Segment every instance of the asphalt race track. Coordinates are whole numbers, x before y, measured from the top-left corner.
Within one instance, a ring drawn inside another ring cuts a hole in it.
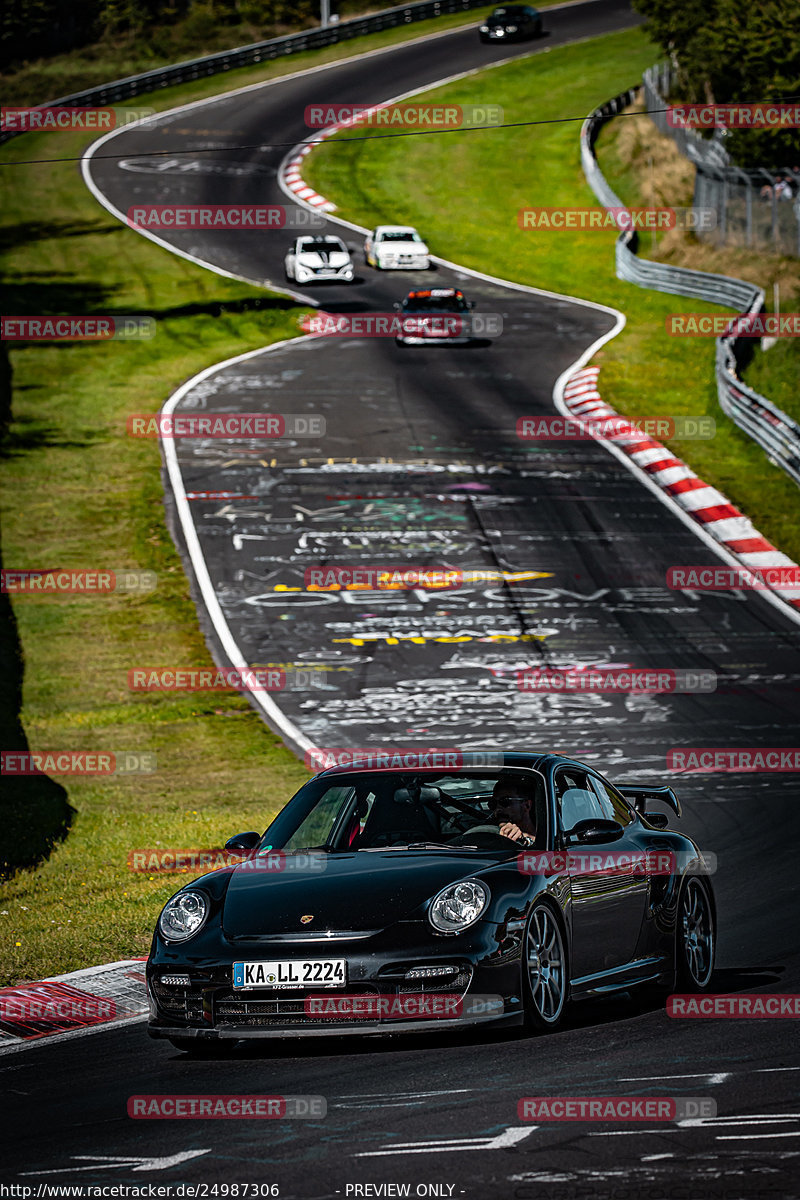
[[[168,514],[195,588],[201,622],[220,664],[234,661],[208,617],[216,604],[243,663],[308,668],[316,686],[278,693],[267,716],[292,745],[559,749],[591,761],[613,778],[660,778],[671,747],[789,747],[796,743],[800,657],[799,623],[757,593],[676,592],[665,588],[666,570],[676,564],[719,564],[720,558],[627,468],[597,443],[522,443],[515,434],[517,417],[552,413],[556,380],[616,324],[613,312],[510,287],[441,264],[432,273],[383,274],[365,267],[357,254],[358,283],[297,292],[328,310],[386,312],[412,285],[461,286],[480,311],[502,314],[503,336],[469,347],[397,347],[392,339],[302,339],[221,366],[181,392],[175,411],[285,412],[325,416],[326,436],[275,442],[177,439]],[[402,1193],[353,1190],[354,1185],[411,1184],[410,1195],[610,1198],[795,1196],[800,1156],[795,1025],[768,1021],[679,1021],[626,998],[576,1007],[562,1033],[536,1040],[517,1033],[248,1045],[232,1058],[193,1062],[164,1043],[149,1042],[140,1023],[3,1057],[4,1129],[14,1183],[277,1183],[284,1199]],[[501,50],[480,45],[472,28],[190,107],[105,141],[87,167],[94,187],[121,213],[134,203],[287,203],[275,175],[289,148],[309,135],[302,112],[310,101],[376,103],[517,52],[535,57],[549,46],[630,25],[636,18],[624,4],[595,2],[547,13],[548,39]],[[718,857],[719,944],[714,992],[798,991],[795,848],[800,824],[792,775],[689,775],[675,784],[686,811],[681,827]],[[514,673],[519,667],[580,663],[676,668],[716,673],[716,691],[650,696],[528,694],[518,691]],[[519,1097],[588,1094],[711,1097],[719,1116],[677,1125],[526,1124],[516,1116]],[[328,1102],[324,1121],[134,1122],[125,1113],[131,1095],[198,1092],[320,1095]],[[442,592],[313,594],[303,588],[307,567],[375,563],[495,572],[498,579]],[[281,288],[287,236],[219,233],[163,234],[176,248],[229,273]],[[184,499],[199,492],[226,492],[245,499]],[[195,572],[204,559],[210,581],[201,595]]]

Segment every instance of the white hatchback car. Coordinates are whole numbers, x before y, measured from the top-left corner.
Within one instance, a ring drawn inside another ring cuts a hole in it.
[[[430,253],[428,247],[414,228],[409,226],[389,225],[382,225],[375,228],[366,238],[364,248],[366,262],[377,269],[430,269]]]
[[[354,268],[351,256],[345,244],[340,238],[328,235],[320,236],[306,236],[296,238],[285,257],[284,267],[287,280],[299,283],[305,283],[316,280],[336,280],[344,282],[352,282],[354,278]]]

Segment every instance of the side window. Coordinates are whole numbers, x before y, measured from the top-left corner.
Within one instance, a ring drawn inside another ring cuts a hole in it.
[[[345,804],[353,797],[354,789],[350,786],[338,786],[334,785],[327,790],[282,848],[287,852],[325,845]]]
[[[591,782],[603,802],[604,808],[608,808],[608,817],[623,826],[627,826],[632,821],[632,814],[629,806],[621,795],[609,784],[605,783],[596,776],[592,775]]]
[[[564,832],[569,832],[578,822],[589,819],[608,819],[600,798],[591,788],[587,773],[569,768],[560,768],[555,775],[555,784],[561,827]]]
[[[606,819],[617,820],[611,798],[607,788],[601,780],[596,776],[592,775],[588,777],[591,785],[598,796]]]

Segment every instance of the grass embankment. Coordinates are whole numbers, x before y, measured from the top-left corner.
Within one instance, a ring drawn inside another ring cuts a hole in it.
[[[303,173],[309,183],[339,206],[342,216],[367,226],[383,221],[407,221],[419,227],[437,255],[515,281],[599,301],[622,309],[629,320],[623,334],[598,352],[603,397],[626,416],[711,415],[716,420],[717,435],[709,441],[669,440],[674,451],[750,516],[765,536],[794,558],[800,557],[796,486],[719,410],[713,372],[714,340],[668,336],[664,319],[674,311],[719,312],[715,306],[636,288],[614,278],[614,234],[594,231],[532,232],[518,228],[518,209],[537,206],[596,206],[596,201],[584,178],[579,159],[579,121],[563,122],[567,115],[580,116],[637,81],[658,55],[641,30],[633,30],[551,50],[426,93],[439,102],[501,104],[506,122],[552,120],[558,123],[457,134],[351,141],[344,135],[329,140],[309,157]],[[639,128],[660,173],[659,153],[669,154],[671,143],[657,135],[646,115],[613,121],[601,134],[598,151],[602,169],[624,201],[638,203],[639,171],[626,165],[631,149],[618,141]],[[788,270],[786,262],[729,250],[713,252],[684,234],[680,252],[686,264],[736,274],[759,270],[762,287]],[[666,204],[691,204],[691,182],[666,164],[662,172],[679,194],[667,194]],[[657,252],[677,254],[676,235],[669,234]],[[650,234],[643,235],[641,253],[651,256]]]

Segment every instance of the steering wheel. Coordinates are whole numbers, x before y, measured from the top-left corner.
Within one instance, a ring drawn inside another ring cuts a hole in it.
[[[481,835],[482,837],[491,836],[501,841],[509,847],[515,844],[513,840],[506,837],[500,833],[497,825],[487,824],[473,826],[470,830],[466,831],[454,840],[454,844],[462,843],[467,844],[476,835]]]
[[[448,817],[447,821],[442,823],[442,832],[445,833],[445,826],[447,826],[447,833],[450,834],[451,832],[466,833],[473,827],[471,823],[473,818],[467,813],[463,812],[456,812]]]

